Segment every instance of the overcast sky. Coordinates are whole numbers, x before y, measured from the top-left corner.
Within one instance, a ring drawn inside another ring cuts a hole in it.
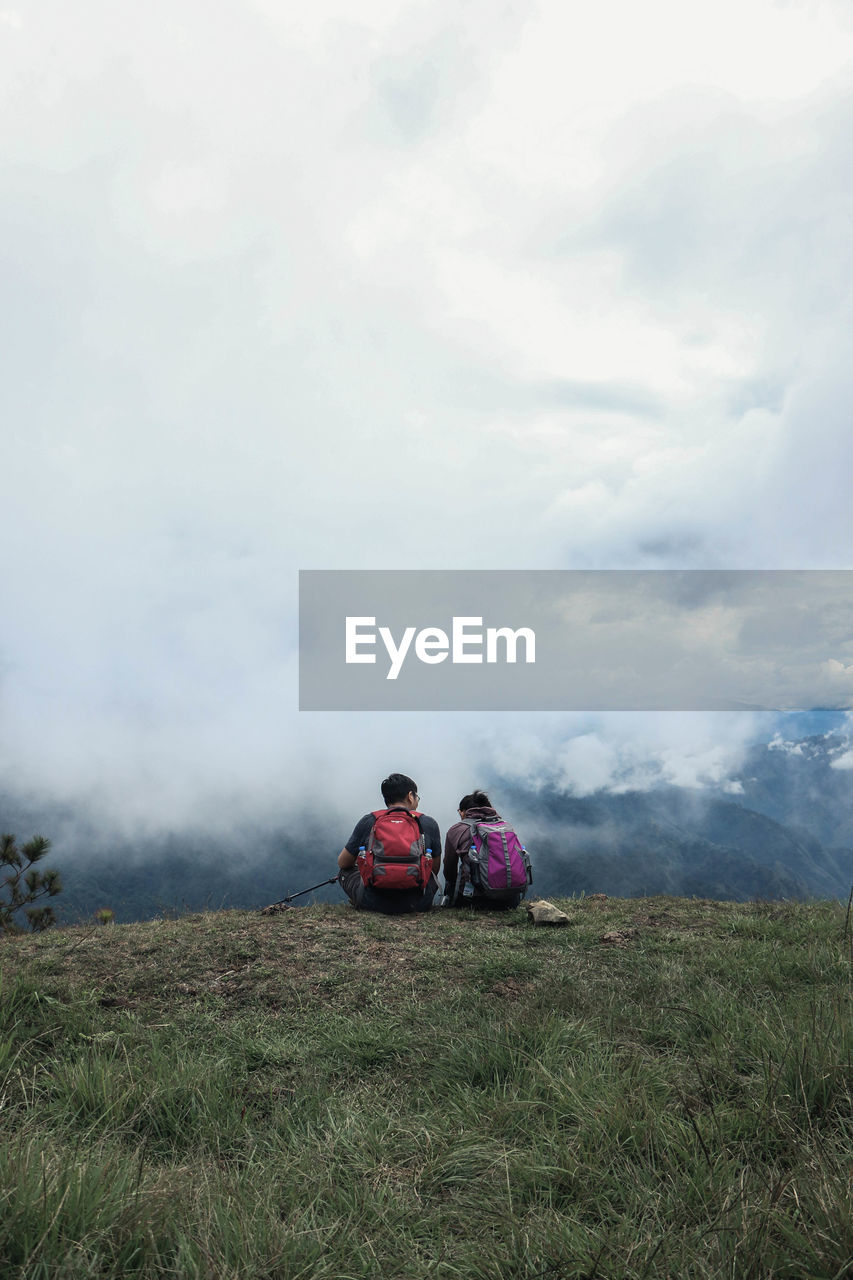
[[[584,791],[630,771],[688,782],[723,776],[755,721],[741,716],[626,718],[301,715],[295,710],[298,568],[852,568],[853,269],[853,8],[844,0],[664,0],[407,2],[126,0],[0,2],[0,234],[3,613],[0,631],[0,762],[4,786],[99,806],[129,826],[282,814],[321,778],[343,811],[375,804],[375,781],[392,768],[414,773],[438,817],[492,765],[530,775],[558,754],[561,783]]]

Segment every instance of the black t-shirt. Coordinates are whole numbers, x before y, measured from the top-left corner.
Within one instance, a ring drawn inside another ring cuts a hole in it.
[[[360,848],[367,845],[369,835],[375,819],[371,812],[359,820],[344,847],[356,859]],[[420,814],[417,817],[425,839],[426,847],[433,857],[439,858],[441,854],[441,839],[438,825],[434,819],[428,815]],[[400,808],[403,806],[391,806]]]

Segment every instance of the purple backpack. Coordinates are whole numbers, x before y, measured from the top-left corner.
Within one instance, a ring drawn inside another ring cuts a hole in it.
[[[502,820],[480,821],[465,819],[471,831],[472,842],[468,853],[463,856],[463,863],[467,861],[470,880],[478,894],[495,902],[523,895],[528,884],[532,882],[532,868],[529,856],[511,826]]]

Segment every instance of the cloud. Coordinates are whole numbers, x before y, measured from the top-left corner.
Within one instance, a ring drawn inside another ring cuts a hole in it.
[[[179,822],[240,807],[271,810],[309,792],[317,769],[353,775],[352,795],[413,741],[454,800],[459,775],[488,757],[477,726],[451,720],[309,721],[294,711],[296,569],[316,567],[848,567],[849,377],[849,67],[853,31],[847,6],[728,1],[704,13],[664,0],[639,8],[615,0],[584,10],[546,0],[520,10],[380,0],[358,8],[326,0],[299,11],[270,0],[215,11],[201,3],[123,9],[95,0],[74,9],[46,0],[35,21],[9,8],[0,14],[0,223],[6,371],[0,392],[5,484],[3,531],[4,618],[0,640],[0,753],[18,787],[93,798],[112,814]],[[700,778],[717,768],[706,723],[691,734],[651,728],[649,776]],[[611,724],[586,748],[566,747],[566,785],[642,776],[641,749],[610,741]],[[578,731],[574,720],[512,733],[496,720],[510,754],[525,740],[518,768]]]
[[[476,755],[498,779],[512,780],[535,792],[552,789],[578,797],[601,791],[618,793],[667,785],[699,789],[718,785],[730,791],[738,785],[731,780],[751,743],[769,728],[771,717],[734,713],[606,713],[560,717],[534,716],[503,717],[505,732],[481,733],[475,744]]]

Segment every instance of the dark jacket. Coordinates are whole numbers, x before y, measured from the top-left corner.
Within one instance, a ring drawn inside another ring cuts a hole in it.
[[[444,854],[443,871],[445,882],[445,893],[452,895],[457,877],[460,857],[470,849],[472,839],[471,830],[467,821],[459,821],[450,827],[446,833]],[[466,819],[479,822],[501,821],[500,816],[493,807],[473,807],[466,811]]]

